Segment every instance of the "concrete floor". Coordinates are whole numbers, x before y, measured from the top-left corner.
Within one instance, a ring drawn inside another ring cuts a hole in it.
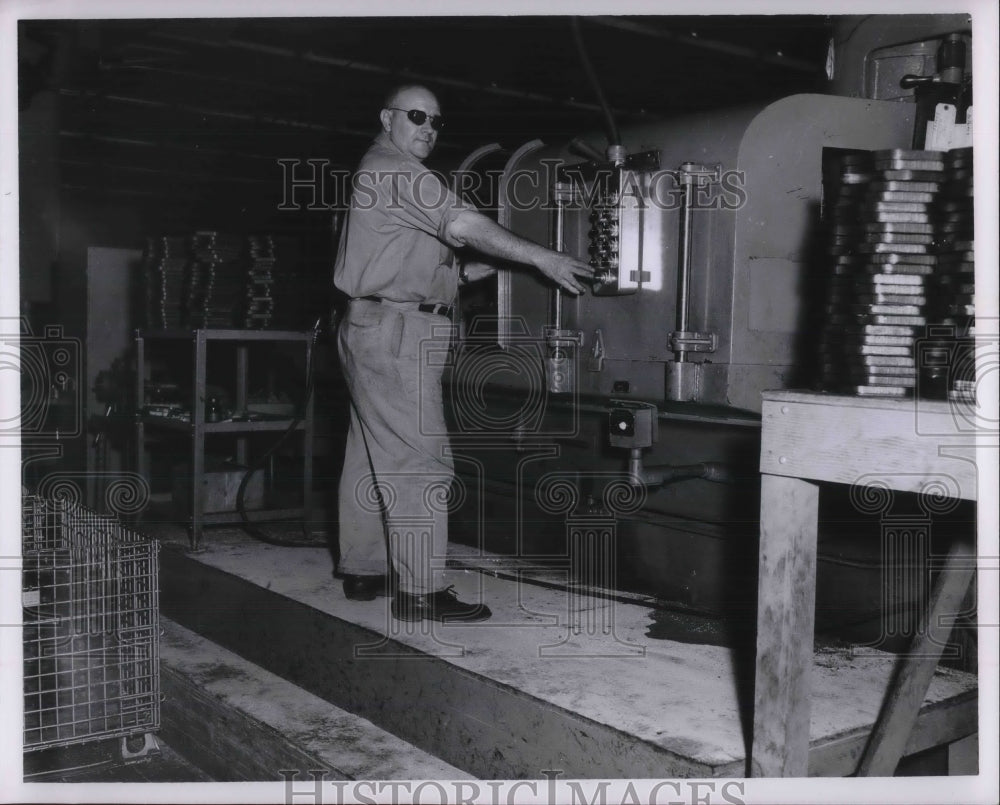
[[[349,647],[365,681],[365,654],[372,670],[414,655],[435,659],[438,677],[461,680],[467,699],[454,702],[453,723],[475,723],[471,733],[492,749],[492,758],[473,748],[432,745],[429,750],[477,776],[532,776],[530,763],[573,765],[612,777],[705,776],[745,776],[753,671],[752,637],[733,640],[732,630],[682,613],[665,613],[645,603],[630,603],[577,590],[527,583],[497,565],[495,574],[462,567],[463,563],[489,566],[489,561],[457,546],[441,576],[467,600],[485,600],[494,611],[492,620],[473,625],[404,624],[391,619],[385,597],[372,602],[348,602],[332,573],[332,559],[325,548],[287,548],[263,544],[232,528],[207,529],[201,553],[185,554],[187,535],[175,526],[150,522],[143,529],[164,542],[164,550],[286,601],[306,607],[320,621],[350,626],[353,644]],[[875,720],[896,662],[894,655],[842,646],[820,645],[814,665],[811,737],[818,774],[849,774],[852,742],[860,747]],[[976,677],[943,667],[935,674],[924,709],[959,707],[974,714]],[[238,638],[244,619],[269,616],[252,608],[226,614],[198,612],[199,603],[190,601],[192,617],[215,623],[213,639]],[[907,753],[925,750],[935,742],[934,729],[916,730]],[[301,661],[322,664],[323,645],[311,645]],[[261,656],[298,650],[291,644],[260,649]],[[357,694],[366,705],[386,692],[373,689]],[[328,664],[341,666],[344,646],[339,645]],[[417,690],[414,695],[434,700],[434,691]],[[421,725],[403,724],[400,730],[420,732]],[[367,712],[368,718],[391,718],[393,714]]]
[[[160,739],[158,749],[145,758],[126,762],[122,760],[117,741],[111,740],[39,753],[39,757],[25,759],[25,781],[35,783],[158,783],[213,782],[212,778]]]

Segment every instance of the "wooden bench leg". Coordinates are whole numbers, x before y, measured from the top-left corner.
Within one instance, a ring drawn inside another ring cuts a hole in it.
[[[952,619],[961,609],[962,602],[975,570],[975,554],[973,546],[965,540],[958,540],[953,544],[934,589],[923,627],[902,662],[890,688],[858,769],[858,776],[891,776],[899,763],[934,673],[952,629]]]
[[[978,751],[978,732],[963,738],[948,745],[948,776],[965,775],[975,775],[979,774]]]
[[[818,500],[818,485],[795,478],[764,474],[762,478],[754,722],[750,774],[754,777],[806,777],[809,744],[810,694],[809,678],[814,655],[814,637]]]

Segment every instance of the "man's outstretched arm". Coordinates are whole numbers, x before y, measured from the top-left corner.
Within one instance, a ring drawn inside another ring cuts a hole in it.
[[[512,233],[479,212],[464,209],[446,228],[446,236],[460,245],[469,247],[486,255],[535,267],[538,271],[568,291],[575,294],[583,293],[585,289],[579,278],[591,279],[594,272],[590,265],[570,255],[553,251]]]

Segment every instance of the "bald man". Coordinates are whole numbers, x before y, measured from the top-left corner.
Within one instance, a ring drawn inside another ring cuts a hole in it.
[[[338,350],[353,405],[339,492],[340,558],[338,568],[348,600],[370,600],[387,591],[387,573],[390,561],[397,580],[390,611],[400,620],[479,621],[491,616],[483,602],[463,603],[443,579],[448,536],[447,494],[454,476],[445,423],[441,380],[443,361],[432,358],[447,353],[452,307],[461,280],[451,255],[458,247],[526,266],[573,294],[582,293],[594,270],[586,263],[516,236],[456,197],[423,163],[432,152],[444,122],[436,96],[424,86],[406,85],[391,91],[380,112],[381,131],[361,161],[334,268],[334,282],[351,300],[339,327]],[[496,272],[487,265],[470,261],[461,282],[478,281]]]

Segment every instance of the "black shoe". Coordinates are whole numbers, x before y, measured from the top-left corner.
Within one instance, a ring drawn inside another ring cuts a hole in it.
[[[342,574],[344,595],[348,600],[359,601],[373,601],[379,595],[387,595],[387,577],[383,575],[358,575]]]
[[[473,622],[485,620],[491,617],[491,611],[485,604],[472,604],[461,602],[451,586],[444,590],[424,595],[413,595],[401,592],[395,594],[391,607],[392,615],[397,619],[407,621],[415,621],[424,619],[442,622]]]

